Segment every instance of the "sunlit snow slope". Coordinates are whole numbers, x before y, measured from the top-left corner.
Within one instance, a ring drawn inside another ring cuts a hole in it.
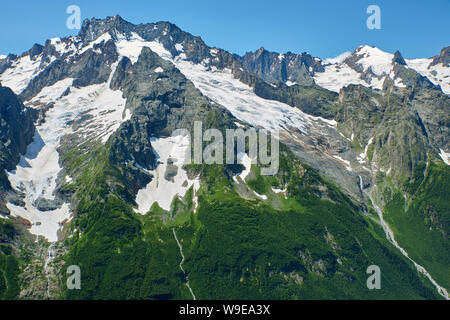
[[[78,88],[72,86],[73,79],[65,79],[45,88],[30,101],[26,102],[28,106],[39,108],[52,103],[53,105],[45,114],[45,121],[38,125],[33,143],[28,146],[27,152],[22,158],[16,169],[8,174],[10,182],[15,189],[25,193],[25,208],[9,203],[7,204],[12,216],[19,216],[31,222],[32,226],[30,230],[32,234],[43,236],[52,242],[57,241],[60,228],[70,217],[69,204],[63,203],[58,209],[49,211],[41,211],[38,204],[43,200],[54,200],[57,180],[62,169],[59,164],[59,155],[57,150],[63,136],[72,133],[79,133],[83,142],[92,139],[105,143],[109,137],[120,125],[130,117],[129,112],[125,112],[125,101],[120,90],[114,91],[109,88],[111,78],[115,70],[116,63],[113,67],[110,78],[107,83]],[[71,124],[75,119],[79,119],[82,115],[86,118],[82,126],[74,129]],[[66,95],[62,95],[67,89],[71,91]]]
[[[384,83],[386,79],[392,79],[397,87],[405,87],[401,79],[396,77],[394,73],[394,65],[393,61],[394,55],[383,51],[375,47],[365,46],[359,46],[353,54],[347,52],[335,58],[323,60],[325,71],[315,73],[314,80],[318,85],[330,90],[337,92],[342,88],[351,84],[361,85],[375,89],[382,89]],[[413,69],[430,80],[434,85],[439,85],[444,93],[450,94],[450,68],[445,66],[441,63],[431,66],[433,59],[418,59],[406,60],[406,67]]]

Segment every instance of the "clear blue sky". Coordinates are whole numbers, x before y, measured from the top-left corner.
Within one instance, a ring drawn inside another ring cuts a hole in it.
[[[41,0],[37,1],[23,0],[2,0],[0,15],[0,54],[14,53],[18,54],[27,50],[35,43],[44,43],[46,39],[71,35],[78,33],[66,28],[66,8],[73,3],[81,7],[82,19],[94,17],[101,18],[118,14],[132,23],[167,21],[174,23],[184,30],[201,37],[209,46],[215,46],[240,54],[257,49],[262,46],[269,50],[280,52],[307,52],[322,58],[333,57],[345,51],[352,51],[358,46],[364,44],[377,46],[381,49],[392,53],[398,49],[407,58],[429,57],[438,54],[443,47],[450,45],[450,0],[332,0],[328,1],[320,0],[257,0],[111,0],[107,1],[93,0]],[[367,17],[366,10],[371,3],[381,7],[381,30],[369,30],[366,26]]]

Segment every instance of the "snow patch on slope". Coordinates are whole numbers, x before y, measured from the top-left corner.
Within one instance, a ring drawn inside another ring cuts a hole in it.
[[[62,169],[59,164],[58,150],[62,136],[82,130],[83,138],[86,139],[90,138],[101,139],[104,144],[113,132],[115,132],[122,122],[130,118],[129,112],[124,116],[125,101],[120,90],[114,91],[109,88],[110,81],[117,65],[115,62],[108,83],[93,85],[81,88],[72,87],[73,79],[64,79],[51,86],[43,88],[31,101],[25,103],[30,106],[35,108],[53,103],[52,107],[45,113],[45,121],[36,127],[36,133],[33,141],[28,147],[26,153],[21,159],[15,170],[7,174],[13,188],[24,192],[26,196],[24,208],[9,203],[7,204],[12,216],[19,216],[31,222],[32,226],[30,230],[32,234],[43,236],[53,243],[58,240],[58,231],[64,222],[70,218],[69,204],[64,204],[56,210],[43,212],[38,209],[41,199],[55,200],[54,192],[56,188],[58,175]],[[86,115],[87,119],[81,129],[73,129],[70,124]],[[70,91],[67,95],[62,95],[69,87]]]
[[[325,72],[318,72],[314,75],[314,79],[317,84],[318,85],[326,89],[337,92],[342,88],[347,86],[351,84],[360,85],[367,85],[364,81],[360,79],[360,74],[354,70],[344,63],[340,64],[339,63],[325,66]]]
[[[345,52],[336,57],[332,58],[325,59],[323,62],[325,65],[328,64],[332,64],[341,63],[347,58],[351,55],[351,52],[347,51],[348,52]]]
[[[104,33],[95,40],[91,42],[81,50],[75,54],[80,55],[89,50],[94,48],[94,45],[97,45],[105,42],[105,43],[111,39],[112,39],[110,34],[108,33]]]
[[[394,56],[393,54],[387,53],[375,47],[363,46],[358,48],[355,52],[358,56],[363,56],[356,62],[363,67],[364,71],[369,70],[367,69],[371,68],[374,74],[379,76],[388,75],[392,71],[393,67],[392,61]]]
[[[261,195],[259,194],[255,191],[252,192],[259,198],[263,200],[267,200],[268,199],[266,195]]]
[[[77,48],[74,42],[75,42],[75,38],[70,36],[68,44],[67,42],[63,42],[60,38],[54,38],[50,39],[50,43],[61,56],[71,52],[73,53],[77,51]]]
[[[450,153],[446,153],[444,150],[440,149],[440,151],[439,155],[445,164],[450,165]]]
[[[248,153],[242,153],[242,152],[237,154],[237,159],[238,163],[243,164],[245,168],[239,175],[239,177],[243,180],[241,181],[245,181],[246,176],[247,177],[251,170],[252,161],[248,155],[246,154]]]
[[[39,69],[41,62],[41,56],[36,57],[35,60],[32,60],[29,55],[25,55],[13,63],[10,68],[6,69],[0,76],[0,80],[3,86],[9,87],[13,90],[15,94],[20,94],[27,86],[31,79],[39,73]]]
[[[327,125],[334,126],[336,122],[312,116],[304,113],[298,109],[277,101],[264,99],[256,95],[251,87],[234,78],[234,77],[229,69],[219,70],[214,68],[210,68],[183,60],[178,59],[173,62],[179,70],[206,96],[229,110],[235,117],[256,127],[264,128],[270,131],[284,129],[288,130],[289,127],[296,128],[306,135],[308,128],[313,120],[320,120]]]
[[[126,56],[130,59],[133,64],[136,63],[143,48],[148,47],[157,54],[161,56],[171,56],[169,52],[163,47],[163,45],[156,41],[146,41],[142,39],[139,35],[133,32],[130,37],[121,34],[117,34],[117,38],[116,45],[118,53],[122,56]]]
[[[189,188],[194,187],[194,193],[200,188],[200,182],[198,178],[191,180],[187,176],[186,171],[181,167],[185,164],[187,152],[190,152],[190,141],[189,136],[179,136],[164,138],[152,138],[151,143],[157,157],[158,165],[155,170],[149,172],[154,176],[151,182],[143,189],[139,190],[135,200],[138,205],[136,212],[143,214],[147,213],[155,202],[164,210],[169,211],[173,199],[178,196],[184,197]],[[173,182],[166,179],[166,172],[170,159],[173,163],[172,165],[177,167],[177,173],[173,178]]]
[[[8,203],[7,206],[11,212],[11,216],[19,216],[31,222],[32,226],[30,233],[43,236],[49,240],[47,241],[53,242],[58,240],[57,235],[63,221],[69,219],[70,215],[69,207],[66,203],[60,208],[56,210],[47,212],[43,212],[38,209],[38,205],[41,199],[54,200],[54,192],[56,188],[56,180],[61,169],[59,162],[59,155],[57,151],[61,138],[66,132],[66,122],[71,120],[70,112],[67,112],[61,108],[56,107],[49,110],[46,114],[46,121],[36,127],[36,132],[33,142],[28,146],[26,154],[21,159],[15,170],[7,174],[13,188],[24,192],[26,196],[24,200],[25,204],[24,208]],[[72,83],[73,79],[67,79],[55,84],[54,86],[45,88],[40,94],[44,94],[49,91],[55,94],[63,88]]]
[[[115,91],[109,88],[111,80],[117,66],[118,62],[112,64],[112,71],[107,82],[102,84],[98,84],[77,88],[71,86],[72,79],[65,79],[58,82],[52,86],[46,87],[27,104],[33,107],[54,103],[53,109],[58,109],[71,120],[75,120],[79,115],[85,115],[87,119],[78,131],[82,131],[89,138],[95,138],[100,139],[104,144],[109,138],[119,127],[123,122],[129,120],[131,114],[125,111],[126,100],[120,90]],[[71,92],[66,96],[62,95],[68,87]],[[65,134],[72,133],[72,129],[66,128]]]
[[[176,45],[175,43],[175,47],[178,52],[183,52],[184,50],[184,48],[182,44],[181,43],[177,43]]]
[[[406,62],[408,66],[415,70],[423,76],[427,77],[434,85],[439,85],[444,93],[450,94],[450,68],[445,66],[441,63],[431,66],[430,65],[433,60],[431,59],[407,59]]]
[[[337,159],[341,162],[345,164],[346,169],[349,171],[353,171],[351,166],[350,162],[344,159],[339,156],[335,155],[332,156]]]
[[[368,159],[368,149],[371,144],[372,144],[374,137],[370,138],[367,144],[364,149],[364,152],[362,153],[358,156],[357,157],[358,162],[361,164],[365,163]]]
[[[304,113],[298,109],[277,101],[263,99],[256,95],[251,87],[234,78],[230,69],[219,70],[214,67],[211,68],[184,60],[184,54],[180,55],[174,59],[169,51],[164,48],[163,44],[157,41],[146,41],[134,33],[131,38],[121,38],[118,48],[121,55],[125,55],[133,61],[137,61],[139,55],[143,47],[148,47],[162,58],[171,62],[206,96],[227,108],[235,117],[256,127],[261,127],[271,131],[291,127],[298,128],[302,133],[307,133],[307,127],[310,126],[312,121],[319,121],[326,125],[333,126],[337,125],[335,121],[312,116]],[[211,49],[212,53],[218,50]],[[132,50],[125,48],[135,48]]]

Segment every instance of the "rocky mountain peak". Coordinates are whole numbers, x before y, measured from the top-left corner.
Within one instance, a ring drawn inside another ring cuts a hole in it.
[[[262,46],[255,52],[256,57],[257,56],[263,55],[262,54],[267,52],[265,48]]]
[[[42,45],[38,44],[34,44],[32,48],[24,54],[28,54],[29,55],[31,60],[34,60],[35,57],[42,53],[42,52],[44,48]]]
[[[441,50],[440,56],[441,64],[442,62],[445,66],[449,67],[450,63],[450,46],[447,46]]]
[[[406,65],[406,63],[400,52],[397,50],[394,55],[392,62],[395,63],[401,64],[402,65]]]
[[[442,63],[445,67],[449,67],[450,65],[450,46],[447,46],[441,50],[440,55],[433,58],[433,60],[430,65],[433,66],[439,63]]]
[[[135,26],[131,23],[123,19],[118,15],[112,17],[108,17],[104,19],[100,19],[92,18],[91,20],[85,19],[82,25],[81,29],[79,33],[80,38],[86,41],[92,41],[96,39],[101,35],[107,32],[116,31],[127,34],[133,30]]]

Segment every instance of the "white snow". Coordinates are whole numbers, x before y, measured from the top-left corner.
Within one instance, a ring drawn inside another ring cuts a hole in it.
[[[72,127],[68,124],[82,115],[91,115],[82,128],[83,137],[99,139],[104,143],[119,126],[130,117],[129,111],[124,113],[125,101],[120,90],[114,91],[109,88],[110,81],[117,65],[117,61],[112,67],[112,72],[108,83],[93,85],[81,88],[72,87],[73,79],[65,79],[45,88],[30,101],[25,104],[35,108],[50,103],[54,103],[53,107],[48,110],[45,115],[45,121],[38,126],[33,143],[28,146],[26,154],[21,159],[15,171],[7,173],[12,186],[16,189],[24,191],[26,195],[25,208],[19,207],[9,203],[7,205],[11,212],[12,216],[19,216],[33,223],[30,233],[43,236],[51,242],[57,241],[57,233],[63,221],[70,219],[70,212],[68,204],[64,204],[57,210],[46,212],[40,212],[36,207],[41,198],[53,200],[56,186],[56,180],[60,171],[58,148],[62,137],[73,132]],[[71,92],[65,96],[61,96],[68,87]],[[65,177],[65,183],[70,182],[71,178]]]
[[[259,194],[255,191],[253,191],[255,195],[259,198],[263,200],[267,200],[267,196],[265,195],[261,195]]]
[[[351,55],[351,52],[347,51],[348,52],[345,52],[336,57],[332,58],[325,59],[323,62],[324,65],[328,64],[332,64],[341,63],[347,58]]]
[[[68,203],[64,203],[61,208],[54,210],[55,211],[42,212],[36,209],[27,198],[25,208],[19,207],[9,203],[6,205],[11,212],[11,215],[16,217],[19,216],[29,221],[32,225],[29,230],[31,234],[45,237],[50,242],[54,242],[58,241],[58,230],[60,230],[63,222],[70,221],[70,211]]]
[[[361,164],[362,164],[366,162],[366,155],[363,153],[359,154],[357,157],[357,161]]]
[[[369,146],[372,144],[374,137],[373,137],[371,138],[370,138],[366,146],[365,147],[364,152],[362,153],[358,156],[357,157],[358,162],[361,164],[365,163],[367,160],[368,159],[367,154]]]
[[[147,213],[155,202],[163,209],[169,211],[173,199],[177,196],[184,197],[189,188],[194,187],[194,193],[200,188],[200,182],[198,178],[191,180],[187,176],[186,171],[181,167],[185,164],[187,152],[190,152],[190,142],[188,136],[179,136],[164,138],[152,138],[151,143],[157,157],[158,165],[155,170],[150,171],[154,176],[151,182],[143,189],[139,190],[136,199],[138,206],[137,212],[141,214]],[[179,168],[177,174],[173,179],[173,181],[169,181],[164,177],[169,159],[173,159],[173,164]]]
[[[427,77],[432,83],[436,85],[440,85],[443,92],[450,95],[450,68],[444,66],[441,62],[433,66],[430,66],[432,59],[412,59],[410,60],[406,60],[407,65],[418,72],[423,76]]]
[[[274,193],[279,194],[283,194],[285,199],[288,199],[287,191],[287,187],[286,187],[283,189],[278,189],[273,187],[271,188]]]
[[[368,83],[361,79],[361,74],[348,66],[344,61],[347,57],[351,55],[348,51],[335,58],[325,60],[325,72],[318,72],[314,75],[314,79],[318,85],[332,91],[339,92],[340,89],[351,84],[360,85],[377,89],[382,89],[386,77],[391,74],[393,67],[392,61],[394,56],[375,47],[365,46],[361,46],[355,50],[354,54],[360,57],[356,63],[360,65],[364,72],[370,69],[377,76],[372,76],[370,83]],[[396,84],[402,85],[399,81]]]
[[[50,39],[51,44],[60,55],[63,55],[69,52],[71,52],[75,53],[77,50],[77,48],[74,43],[74,37],[70,37],[68,44],[67,42],[63,42],[60,38],[54,38]]]
[[[386,175],[390,175],[390,174],[392,170],[392,169],[390,166],[386,173]]]
[[[245,168],[239,175],[239,177],[243,180],[241,181],[245,181],[246,176],[247,177],[251,170],[252,160],[247,154],[248,153],[242,153],[242,152],[237,154],[237,159],[238,163],[243,164]]]
[[[348,66],[344,60],[352,54],[348,52],[342,54],[338,57],[324,60],[325,72],[315,72],[314,79],[317,84],[329,90],[337,92],[342,88],[351,84],[360,85],[377,89],[381,89],[386,78],[388,77],[394,80],[395,87],[406,87],[400,78],[395,78],[392,62],[394,55],[383,51],[375,47],[365,46],[361,46],[355,50],[354,54],[360,57],[356,63],[360,65],[364,72],[370,69],[377,76],[372,76],[369,83],[361,79],[361,74]],[[450,68],[446,67],[441,63],[431,66],[432,59],[406,59],[407,67],[411,68],[427,78],[436,85],[440,85],[444,93],[450,94]]]
[[[450,153],[446,153],[444,150],[440,149],[440,151],[439,155],[445,164],[450,165]]]
[[[0,53],[0,60],[7,58],[7,56],[5,55],[1,55]]]
[[[219,70],[214,67],[210,68],[206,66],[196,64],[185,60],[185,55],[181,54],[174,59],[159,41],[145,41],[138,35],[134,33],[128,38],[119,34],[117,36],[119,40],[116,44],[120,55],[128,57],[135,64],[141,52],[143,47],[148,47],[162,58],[171,62],[206,96],[227,108],[235,117],[256,127],[261,127],[271,131],[289,127],[297,128],[303,132],[307,133],[307,127],[311,125],[311,121],[319,121],[327,125],[332,126],[336,125],[335,121],[312,116],[304,113],[298,109],[277,101],[263,99],[259,97],[254,93],[252,88],[235,78],[229,69]],[[216,55],[219,51],[216,49],[210,49],[211,55]]]
[[[286,189],[281,189],[273,188],[273,187],[271,188],[274,193],[279,194],[281,193],[284,194],[284,198],[287,199],[287,193],[286,195],[287,189],[287,187],[284,188]]]
[[[352,168],[350,162],[344,159],[339,156],[335,155],[332,156],[345,164],[346,168],[348,171],[352,171]]]
[[[104,33],[95,40],[91,42],[76,54],[80,55],[89,50],[89,49],[93,49],[94,45],[100,44],[104,42],[106,42],[105,43],[111,39],[111,35],[108,33]]]
[[[285,84],[288,86],[292,86],[298,84],[295,82],[293,82],[289,80],[288,81],[287,80]]]
[[[159,73],[164,72],[164,69],[160,67],[157,67],[154,71],[155,73]]]
[[[212,56],[216,56],[218,54],[218,50],[216,48],[212,48],[211,50],[210,48],[210,53]]]
[[[360,79],[360,74],[351,68],[347,64],[344,63],[340,64],[333,64],[325,66],[325,72],[315,72],[314,79],[317,84],[322,87],[332,91],[339,92],[341,88],[345,87],[351,84],[362,85],[368,85],[364,81]]]
[[[41,54],[32,61],[29,55],[25,55],[13,63],[10,68],[6,69],[5,72],[0,75],[0,80],[3,86],[11,88],[16,94],[20,94],[26,87],[33,77],[35,77],[39,72],[39,67],[41,63]]]
[[[178,52],[183,52],[184,50],[184,48],[182,44],[181,43],[177,43],[176,45],[175,43],[175,47]]]
[[[368,142],[364,150],[364,154],[367,158],[367,154],[369,146],[372,144],[374,137],[371,137]]]
[[[306,134],[312,121],[319,121],[333,127],[337,122],[307,115],[298,109],[277,101],[263,99],[256,95],[251,87],[234,78],[234,77],[229,69],[219,70],[198,65],[180,59],[173,62],[177,68],[206,96],[229,110],[235,117],[256,127],[261,127],[271,131],[283,129],[290,127],[297,128]]]
[[[14,171],[8,173],[9,179],[13,188],[24,191],[26,195],[25,202],[25,209],[8,203],[7,206],[10,210],[12,216],[19,216],[31,222],[33,225],[30,231],[32,234],[41,235],[48,239],[51,242],[57,241],[57,233],[60,228],[60,223],[70,218],[70,212],[67,204],[64,204],[61,208],[54,211],[46,212],[39,211],[36,207],[41,198],[50,200],[54,200],[54,193],[56,186],[56,181],[58,174],[61,170],[59,163],[59,155],[57,151],[61,137],[67,132],[66,126],[66,122],[70,120],[70,113],[60,108],[56,107],[49,110],[46,114],[46,121],[37,127],[34,140],[28,147],[25,156],[22,156],[20,162]],[[55,89],[61,89],[60,83],[57,83]],[[66,81],[71,83],[72,79]],[[52,88],[44,88],[48,90]]]
[[[166,56],[171,57],[171,55],[163,46],[163,45],[156,41],[146,41],[141,38],[138,34],[132,32],[131,37],[127,38],[126,36],[121,34],[117,34],[118,41],[116,41],[116,45],[118,53],[122,56],[126,56],[130,59],[133,64],[137,62],[138,59],[143,47],[148,47],[157,54]]]
[[[362,55],[362,58],[357,61],[357,63],[363,66],[364,71],[365,71],[371,68],[374,73],[379,76],[390,74],[393,68],[392,62],[394,55],[383,51],[375,47],[365,46],[360,46],[354,53],[358,55]]]
[[[119,127],[121,123],[128,120],[131,116],[129,110],[125,110],[126,100],[120,90],[115,91],[109,88],[111,80],[117,66],[118,62],[112,64],[112,71],[108,80],[106,83],[92,85],[80,88],[71,87],[72,79],[65,79],[58,82],[52,86],[46,87],[27,104],[34,106],[51,103],[55,103],[54,109],[61,110],[62,115],[73,121],[82,113],[88,115],[93,116],[78,130],[82,130],[88,138],[95,138],[100,139],[104,144],[108,139]],[[71,92],[63,98],[62,94],[69,86]],[[65,134],[70,133],[72,130],[66,130]]]

